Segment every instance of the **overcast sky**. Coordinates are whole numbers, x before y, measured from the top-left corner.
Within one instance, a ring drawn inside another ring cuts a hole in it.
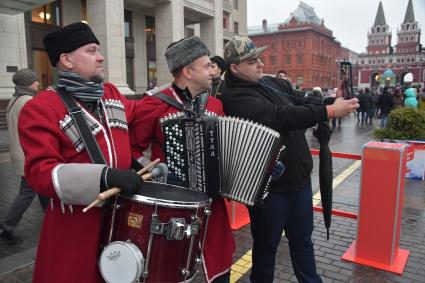
[[[323,18],[325,26],[333,31],[333,35],[342,45],[356,52],[360,53],[364,52],[367,44],[367,33],[374,22],[380,0],[304,0],[303,2],[313,7],[316,14],[319,18]],[[248,6],[248,26],[262,25],[262,19],[267,19],[268,23],[277,23],[285,21],[289,15],[299,6],[300,0],[247,0]],[[385,18],[392,32],[392,45],[394,46],[397,42],[397,28],[403,22],[408,2],[408,0],[382,0]],[[413,0],[413,5],[416,21],[418,21],[422,30],[421,37],[421,43],[425,46],[425,0]]]

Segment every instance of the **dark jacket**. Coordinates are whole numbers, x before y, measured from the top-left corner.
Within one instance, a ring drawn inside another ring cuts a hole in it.
[[[327,121],[327,112],[325,106],[317,106],[309,104],[296,106],[293,104],[302,104],[302,98],[296,96],[295,92],[288,82],[271,77],[264,77],[259,83],[242,80],[232,75],[231,72],[227,72],[223,89],[223,93],[221,98],[226,115],[235,116],[249,119],[258,122],[275,130],[281,134],[281,141],[286,146],[286,150],[281,159],[285,167],[284,174],[276,181],[271,184],[271,191],[292,191],[298,189],[309,180],[313,164],[312,159],[306,139],[303,130],[313,126],[319,122]],[[270,86],[265,88],[260,83]]]
[[[392,96],[389,92],[385,91],[379,96],[378,100],[378,104],[380,108],[382,114],[389,114],[389,113],[394,107],[394,102]]]
[[[358,96],[360,107],[360,111],[368,111],[372,109],[373,103],[373,99],[371,93],[367,92],[369,93],[363,93]]]

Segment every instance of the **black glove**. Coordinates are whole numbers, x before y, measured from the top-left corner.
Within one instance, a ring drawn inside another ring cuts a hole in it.
[[[272,173],[272,181],[274,181],[278,180],[283,173],[285,169],[285,167],[281,161],[279,161],[273,166]]]
[[[111,188],[116,187],[120,188],[121,190],[120,194],[124,196],[133,196],[142,185],[143,181],[142,177],[132,170],[128,170],[116,169],[105,167],[103,170],[101,175],[100,186],[102,192],[106,190]]]
[[[132,169],[137,172],[141,170],[142,168],[143,170],[143,168],[142,164],[137,161],[136,159],[132,158],[131,159],[131,164],[130,169]]]

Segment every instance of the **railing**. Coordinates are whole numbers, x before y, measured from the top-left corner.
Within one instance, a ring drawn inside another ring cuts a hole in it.
[[[345,153],[337,152],[331,152],[332,157],[336,158],[340,158],[356,160],[361,160],[363,156],[356,154]],[[342,210],[332,209],[332,215],[348,218],[354,219],[358,219],[358,215],[356,213],[344,211]],[[317,212],[323,212],[323,208],[321,206],[315,205],[314,207],[313,205],[313,210]],[[318,155],[320,154],[320,150],[314,149],[310,149],[311,154],[314,155]]]

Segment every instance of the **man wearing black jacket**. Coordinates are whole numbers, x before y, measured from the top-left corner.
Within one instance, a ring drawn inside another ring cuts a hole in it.
[[[258,122],[279,132],[281,136],[281,141],[286,147],[286,153],[280,158],[285,170],[282,175],[272,182],[270,193],[264,200],[264,205],[260,206],[249,207],[253,245],[253,266],[250,278],[252,282],[273,282],[276,251],[283,231],[288,239],[292,263],[295,274],[299,282],[322,282],[316,271],[313,246],[311,236],[313,227],[311,175],[313,162],[303,130],[334,117],[344,117],[359,107],[357,99],[344,100],[342,98],[335,100],[334,104],[326,106],[309,104],[305,103],[304,98],[298,97],[290,84],[286,81],[262,75],[263,64],[259,56],[266,47],[256,48],[253,42],[247,37],[236,36],[225,45],[224,59],[228,65],[222,97],[225,114],[245,118]]]

